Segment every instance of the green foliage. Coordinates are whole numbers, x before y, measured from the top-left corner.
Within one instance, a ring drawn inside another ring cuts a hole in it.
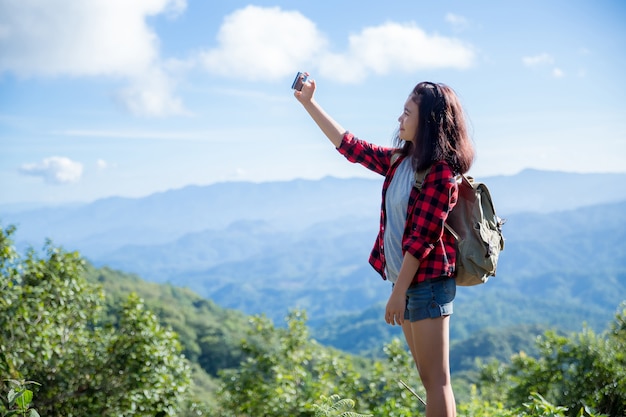
[[[373,417],[370,415],[361,414],[350,411],[354,408],[355,402],[350,399],[343,399],[338,395],[330,395],[330,398],[323,396],[320,399],[321,404],[314,404],[312,407],[315,413],[314,417]]]
[[[323,394],[336,391],[343,392],[359,384],[358,375],[344,355],[324,349],[309,340],[305,314],[294,310],[287,318],[287,328],[276,328],[266,317],[254,317],[251,322],[251,330],[259,339],[251,344],[248,340],[242,346],[247,358],[236,369],[226,370],[221,373],[222,387],[218,396],[225,415],[246,416],[312,416],[312,411],[309,402],[311,398],[318,398]]]
[[[480,367],[481,362],[488,362],[494,359],[501,362],[508,362],[512,355],[522,350],[531,356],[535,356],[539,352],[534,339],[548,330],[545,326],[533,325],[518,325],[499,329],[489,328],[475,332],[466,339],[453,341],[450,348],[450,366],[453,374],[462,371],[474,370]]]
[[[155,316],[147,310],[137,295],[131,294],[119,313],[119,320],[115,327],[115,331],[109,336],[105,347],[108,354],[103,358],[92,358],[100,366],[85,388],[88,401],[97,401],[115,409],[131,411],[137,415],[150,415],[156,411],[162,412],[166,415],[176,416],[188,390],[190,366],[180,353],[181,347],[174,332],[161,326]]]
[[[523,403],[524,408],[532,415],[536,415],[544,417],[565,417],[566,407],[556,406],[552,404],[545,400],[542,396],[538,394],[533,392],[530,396],[531,402],[527,402]]]
[[[570,337],[558,335],[554,332],[547,332],[538,342],[540,353],[539,358],[533,358],[521,353],[513,357],[511,363],[507,365],[492,363],[482,369],[481,376],[481,392],[486,399],[504,398],[507,405],[511,406],[522,403],[533,393],[540,393],[544,398],[552,403],[559,404],[566,408],[567,415],[574,416],[583,411],[587,413],[603,413],[613,416],[626,414],[626,326],[626,308],[623,307],[609,331],[599,335],[586,328],[581,332]]]
[[[144,300],[146,307],[156,315],[162,325],[169,327],[178,334],[184,356],[190,361],[197,364],[209,375],[215,377],[219,370],[236,367],[243,358],[241,342],[245,337],[248,318],[240,312],[221,308],[211,301],[203,298],[185,288],[179,288],[169,284],[159,284],[147,282],[134,275],[106,268],[96,268],[91,265],[86,265],[86,276],[88,281],[99,284],[106,292],[106,305],[107,315],[113,319],[121,304],[129,293],[136,293]],[[198,375],[198,379],[209,381],[205,375]]]
[[[566,417],[568,409],[565,407],[552,404],[539,394],[533,392],[528,397],[521,405],[516,407],[506,408],[503,403],[486,401],[479,398],[476,394],[476,387],[473,385],[471,400],[458,406],[458,415],[469,417]],[[607,417],[602,414],[595,414],[587,408],[582,408],[575,417]]]
[[[223,309],[185,289],[143,282],[137,277],[86,264],[77,253],[67,253],[47,242],[41,259],[31,250],[22,258],[16,253],[10,238],[15,228],[0,229],[0,398],[0,416],[36,416],[37,410],[46,416],[121,415],[148,416],[218,415],[224,417],[271,416],[309,417],[322,416],[362,417],[366,415],[390,417],[420,416],[423,408],[417,397],[426,398],[405,343],[396,338],[385,345],[379,359],[365,359],[322,346],[310,338],[304,311],[293,311],[286,317],[286,327],[276,327],[264,316],[248,319],[240,313]],[[588,328],[571,336],[551,331],[542,335],[535,346],[529,346],[529,335],[540,333],[537,327],[519,327],[500,332],[485,331],[456,346],[453,352],[484,352],[483,358],[496,357],[476,371],[470,369],[481,361],[462,363],[467,381],[453,378],[464,393],[458,407],[459,415],[494,417],[585,416],[624,415],[626,408],[626,310],[624,306],[609,330],[598,335]],[[509,360],[511,345],[525,348]],[[399,383],[406,380],[416,392],[415,396]],[[24,385],[27,378],[42,385]]]
[[[16,254],[11,239],[14,228],[0,229],[0,291],[3,295],[0,299],[0,370],[12,380],[35,380],[42,385],[29,394],[25,390],[19,398],[23,400],[35,398],[32,403],[45,416],[119,415],[152,416],[156,414],[175,416],[186,406],[185,397],[189,384],[189,364],[180,353],[181,348],[176,336],[172,331],[161,326],[155,316],[147,310],[137,296],[130,295],[115,315],[115,321],[105,320],[103,305],[104,297],[102,291],[84,279],[84,262],[77,253],[67,253],[48,242],[44,246],[45,257],[40,259],[32,249],[23,259]],[[0,392],[11,392],[8,381],[0,380]],[[0,403],[0,412],[9,412],[8,406]]]
[[[6,407],[9,411],[2,416],[7,417],[13,416],[32,417],[38,417],[40,416],[36,409],[30,407],[33,399],[33,392],[26,387],[29,385],[40,385],[32,381],[28,381],[6,380],[9,384],[14,386],[9,392],[7,396]]]
[[[270,416],[277,417],[286,416],[295,417],[313,416],[323,405],[311,406],[311,398],[330,398],[334,395],[357,399],[360,408],[371,414],[392,417],[414,416],[415,400],[398,382],[398,378],[415,379],[417,374],[404,344],[397,339],[385,347],[387,361],[361,361],[333,349],[325,348],[310,340],[305,323],[306,318],[303,312],[293,311],[287,318],[287,328],[277,328],[265,317],[254,317],[251,321],[251,332],[259,338],[256,343],[244,342],[243,347],[247,357],[236,369],[225,370],[220,374],[222,386],[218,395],[222,416]]]
[[[381,361],[374,361],[367,373],[364,384],[369,389],[358,393],[373,415],[377,416],[400,417],[408,417],[415,416],[417,411],[421,406],[420,402],[398,381],[417,381],[417,372],[411,356],[408,352],[405,343],[396,338],[384,347],[385,359]],[[414,389],[421,398],[425,398],[425,393],[420,383],[419,388]]]
[[[469,400],[458,405],[457,414],[461,416],[472,417],[481,417],[485,416],[496,417],[513,417],[513,413],[506,410],[501,402],[493,400],[494,401],[486,401],[477,395],[477,389],[475,385],[472,385],[471,392]]]

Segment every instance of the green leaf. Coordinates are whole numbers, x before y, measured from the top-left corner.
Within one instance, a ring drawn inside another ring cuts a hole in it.
[[[15,403],[15,399],[22,393],[19,391],[17,391],[13,389],[10,389],[10,390],[7,397],[9,404],[9,406],[11,406]]]
[[[30,390],[26,389],[22,391],[22,395],[17,398],[16,401],[19,407],[26,410],[32,401],[33,396],[33,392]]]

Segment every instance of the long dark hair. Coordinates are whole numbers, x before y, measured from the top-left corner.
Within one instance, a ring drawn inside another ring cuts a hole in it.
[[[416,134],[413,142],[403,141],[395,137],[402,154],[411,156],[415,170],[425,170],[437,161],[446,161],[455,173],[464,174],[469,170],[474,160],[475,154],[474,148],[467,129],[465,115],[457,95],[451,88],[444,84],[428,82],[420,82],[413,90],[410,97],[418,107],[418,124]]]

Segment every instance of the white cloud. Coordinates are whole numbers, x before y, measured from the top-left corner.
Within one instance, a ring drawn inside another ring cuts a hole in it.
[[[181,103],[173,94],[172,84],[163,68],[160,57],[158,36],[147,24],[146,19],[151,16],[162,14],[175,17],[186,9],[186,0],[18,0],[0,0],[0,49],[2,56],[0,63],[0,73],[11,72],[21,77],[54,76],[115,76],[132,83],[121,96],[125,105],[134,113],[153,115],[177,114],[183,112]]]
[[[555,62],[554,58],[550,54],[546,53],[543,53],[538,55],[532,56],[527,56],[522,58],[523,64],[527,67],[535,69],[549,67],[553,66]],[[554,66],[551,71],[551,75],[555,78],[561,78],[565,76],[564,72],[561,68]]]
[[[292,75],[296,70],[306,69],[342,82],[359,82],[371,74],[385,75],[395,71],[409,72],[427,68],[467,68],[474,62],[474,53],[471,47],[454,38],[428,34],[414,24],[389,23],[366,28],[350,37],[347,51],[331,51],[326,35],[319,31],[315,23],[297,11],[285,11],[278,7],[247,6],[226,16],[217,34],[217,45],[188,60],[164,59],[160,55],[158,34],[146,23],[149,17],[157,15],[175,16],[186,10],[186,0],[0,0],[0,74],[9,72],[21,77],[75,76],[84,77],[108,76],[115,77],[125,84],[113,97],[134,115],[157,117],[189,114],[177,93],[177,74],[186,72],[199,63],[211,72],[222,76],[251,80],[279,80]]]
[[[552,71],[552,75],[556,78],[561,78],[565,76],[564,72],[559,68],[555,67]]]
[[[187,115],[191,114],[185,108],[180,98],[175,95],[175,82],[172,77],[165,73],[159,68],[150,68],[140,77],[133,78],[130,85],[117,92],[117,98],[130,112],[137,116],[158,117],[172,115]]]
[[[200,61],[209,71],[228,77],[239,77],[249,80],[276,80],[291,74],[298,69],[317,69],[323,76],[344,82],[360,82],[371,73],[383,75],[396,70],[408,72],[429,68],[469,68],[473,63],[475,55],[470,46],[454,38],[428,34],[414,24],[388,23],[378,26],[364,28],[360,33],[349,36],[349,50],[342,52],[331,51],[326,36],[318,30],[313,22],[298,12],[284,11],[277,7],[267,8],[249,6],[226,17],[218,33],[218,47],[201,54]]]
[[[359,81],[369,73],[374,73],[380,75],[387,75],[394,71],[411,72],[423,69],[444,68],[453,68],[462,69],[469,68],[473,63],[475,55],[471,47],[457,39],[434,35],[429,35],[414,24],[402,24],[390,22],[379,26],[365,28],[358,34],[349,37],[349,50],[343,54],[330,54],[326,56],[327,60],[322,61],[320,69],[325,76],[337,78],[342,81]]]
[[[31,163],[23,164],[20,168],[20,172],[27,175],[37,176],[41,177],[47,182],[53,184],[62,184],[78,182],[81,179],[83,171],[83,165],[66,157],[53,156],[44,159],[38,163]]]
[[[265,79],[274,80],[290,74],[305,64],[313,61],[326,45],[326,39],[317,29],[314,23],[296,11],[283,11],[279,7],[265,8],[254,6],[238,10],[226,17],[217,35],[218,47],[201,54],[200,61],[209,70],[224,76],[241,77],[250,80],[260,80]]]
[[[120,75],[137,74],[154,63],[158,56],[158,36],[146,25],[146,17],[163,13],[176,13],[185,9],[185,2],[180,0],[45,0],[0,0],[0,47],[3,57],[0,63],[0,72],[9,71],[21,76],[42,75]]]
[[[469,21],[463,16],[451,13],[447,13],[445,17],[445,21],[449,23],[453,28],[454,30],[458,31],[462,31],[467,29],[470,25]]]
[[[535,67],[545,65],[549,65],[554,63],[554,59],[551,55],[546,53],[543,53],[538,55],[532,56],[527,56],[522,58],[523,64],[528,67]]]

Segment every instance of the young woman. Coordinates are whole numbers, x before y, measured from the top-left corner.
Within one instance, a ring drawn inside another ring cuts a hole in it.
[[[456,94],[446,85],[421,81],[410,93],[398,120],[399,124],[395,147],[378,146],[359,139],[341,127],[314,99],[316,80],[309,79],[294,95],[338,151],[348,159],[384,176],[379,233],[370,257],[370,263],[383,278],[392,282],[393,288],[386,307],[385,321],[391,325],[400,324],[427,394],[426,417],[455,416],[456,410],[449,369],[449,317],[452,313],[456,289],[454,277],[456,254],[454,238],[444,227],[447,216],[456,203],[458,191],[455,175],[468,172],[474,158],[474,149],[467,132],[464,114]],[[415,185],[415,171],[426,172],[420,191]]]

